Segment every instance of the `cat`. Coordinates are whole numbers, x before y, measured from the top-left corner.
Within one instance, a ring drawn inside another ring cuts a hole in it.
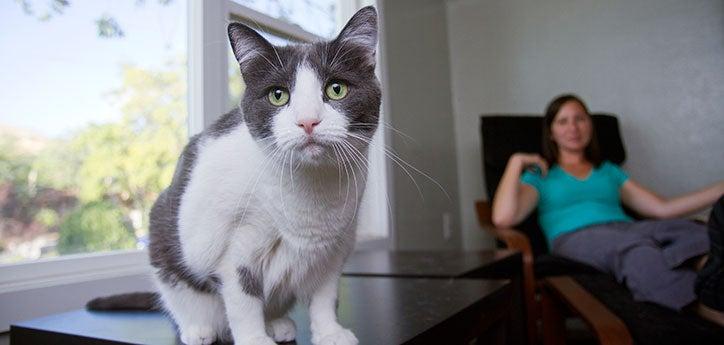
[[[336,321],[337,286],[344,262],[354,247],[357,206],[363,194],[369,144],[377,128],[381,98],[380,85],[375,74],[377,34],[377,12],[372,6],[357,11],[334,40],[275,47],[254,30],[241,23],[229,23],[228,35],[246,87],[239,107],[226,114],[204,131],[192,137],[180,157],[170,186],[161,193],[151,210],[149,253],[162,306],[178,326],[182,343],[193,345],[232,340],[237,344],[265,345],[295,340],[296,325],[286,314],[296,302],[308,304],[313,344],[358,344],[355,335]]]

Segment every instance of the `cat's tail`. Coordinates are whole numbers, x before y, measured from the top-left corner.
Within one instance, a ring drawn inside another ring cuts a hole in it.
[[[138,311],[161,311],[160,298],[159,293],[149,292],[136,292],[134,293],[127,293],[95,298],[86,303],[86,309],[94,311],[119,311],[123,310],[127,311],[131,310]]]

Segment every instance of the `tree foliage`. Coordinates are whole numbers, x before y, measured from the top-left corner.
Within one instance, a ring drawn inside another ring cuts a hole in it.
[[[57,249],[60,254],[65,254],[135,248],[136,241],[132,231],[124,222],[124,214],[111,203],[95,201],[81,206],[69,215],[60,227],[60,236]]]
[[[135,248],[136,238],[146,234],[150,207],[160,192],[169,185],[173,175],[176,161],[186,141],[186,85],[185,62],[170,62],[163,70],[151,70],[130,65],[122,66],[122,85],[110,93],[110,97],[122,116],[114,122],[88,124],[65,139],[52,139],[41,151],[30,154],[17,148],[11,139],[0,138],[0,185],[11,183],[15,201],[22,210],[22,219],[14,223],[25,223],[28,228],[42,226],[48,230],[59,229],[58,253],[63,254],[92,251]],[[63,209],[53,209],[48,203],[49,195],[73,195],[80,203],[74,208],[66,202]],[[37,193],[38,190],[55,191],[60,193]]]
[[[123,115],[119,121],[105,124],[93,124],[76,134],[69,143],[70,149],[80,162],[74,184],[78,189],[78,196],[83,203],[99,200],[112,200],[127,211],[138,211],[146,218],[151,206],[160,191],[170,184],[177,159],[186,140],[185,121],[186,117],[186,90],[185,75],[177,71],[183,68],[183,64],[175,64],[173,68],[162,71],[152,71],[132,66],[123,66],[123,86],[112,93]]]

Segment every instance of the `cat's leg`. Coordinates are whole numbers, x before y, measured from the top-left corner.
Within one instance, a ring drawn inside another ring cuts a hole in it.
[[[218,272],[222,282],[221,291],[231,332],[236,345],[273,345],[277,343],[267,335],[265,325],[263,291],[263,277],[250,258],[249,253],[253,253],[254,248],[249,248],[244,245],[253,245],[255,241],[247,239],[244,241],[234,241],[222,259]]]
[[[269,298],[265,307],[265,313],[267,318],[266,327],[266,333],[277,342],[288,342],[294,340],[296,337],[296,326],[293,320],[286,316],[288,312],[295,303],[295,299],[289,291],[283,291],[282,293],[274,294]]]
[[[309,306],[309,314],[311,322],[312,343],[316,345],[357,345],[358,341],[354,334],[349,330],[344,328],[337,322],[336,309],[340,271],[331,272],[320,287],[312,294]]]
[[[179,329],[181,341],[188,345],[209,345],[222,336],[226,327],[226,322],[224,314],[224,307],[220,297],[215,294],[200,292],[190,287],[186,283],[179,281],[172,285],[157,280],[157,285],[165,308],[171,315]]]
[[[296,326],[293,320],[288,317],[282,317],[266,322],[266,333],[276,342],[289,342],[295,339],[296,335]]]

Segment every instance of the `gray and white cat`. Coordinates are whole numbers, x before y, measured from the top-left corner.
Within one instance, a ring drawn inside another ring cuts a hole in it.
[[[355,213],[363,192],[368,144],[377,127],[381,94],[374,70],[377,38],[377,13],[371,6],[355,13],[336,39],[326,42],[274,47],[254,30],[240,23],[228,25],[229,38],[246,86],[240,107],[223,116],[205,131],[191,138],[179,160],[172,183],[158,198],[151,212],[149,250],[156,283],[164,306],[178,326],[182,341],[187,344],[208,344],[232,336],[235,343],[260,345],[294,340],[296,326],[286,315],[296,301],[308,303],[313,344],[357,344],[356,337],[336,321],[337,286],[343,264],[353,248],[355,240]]]

